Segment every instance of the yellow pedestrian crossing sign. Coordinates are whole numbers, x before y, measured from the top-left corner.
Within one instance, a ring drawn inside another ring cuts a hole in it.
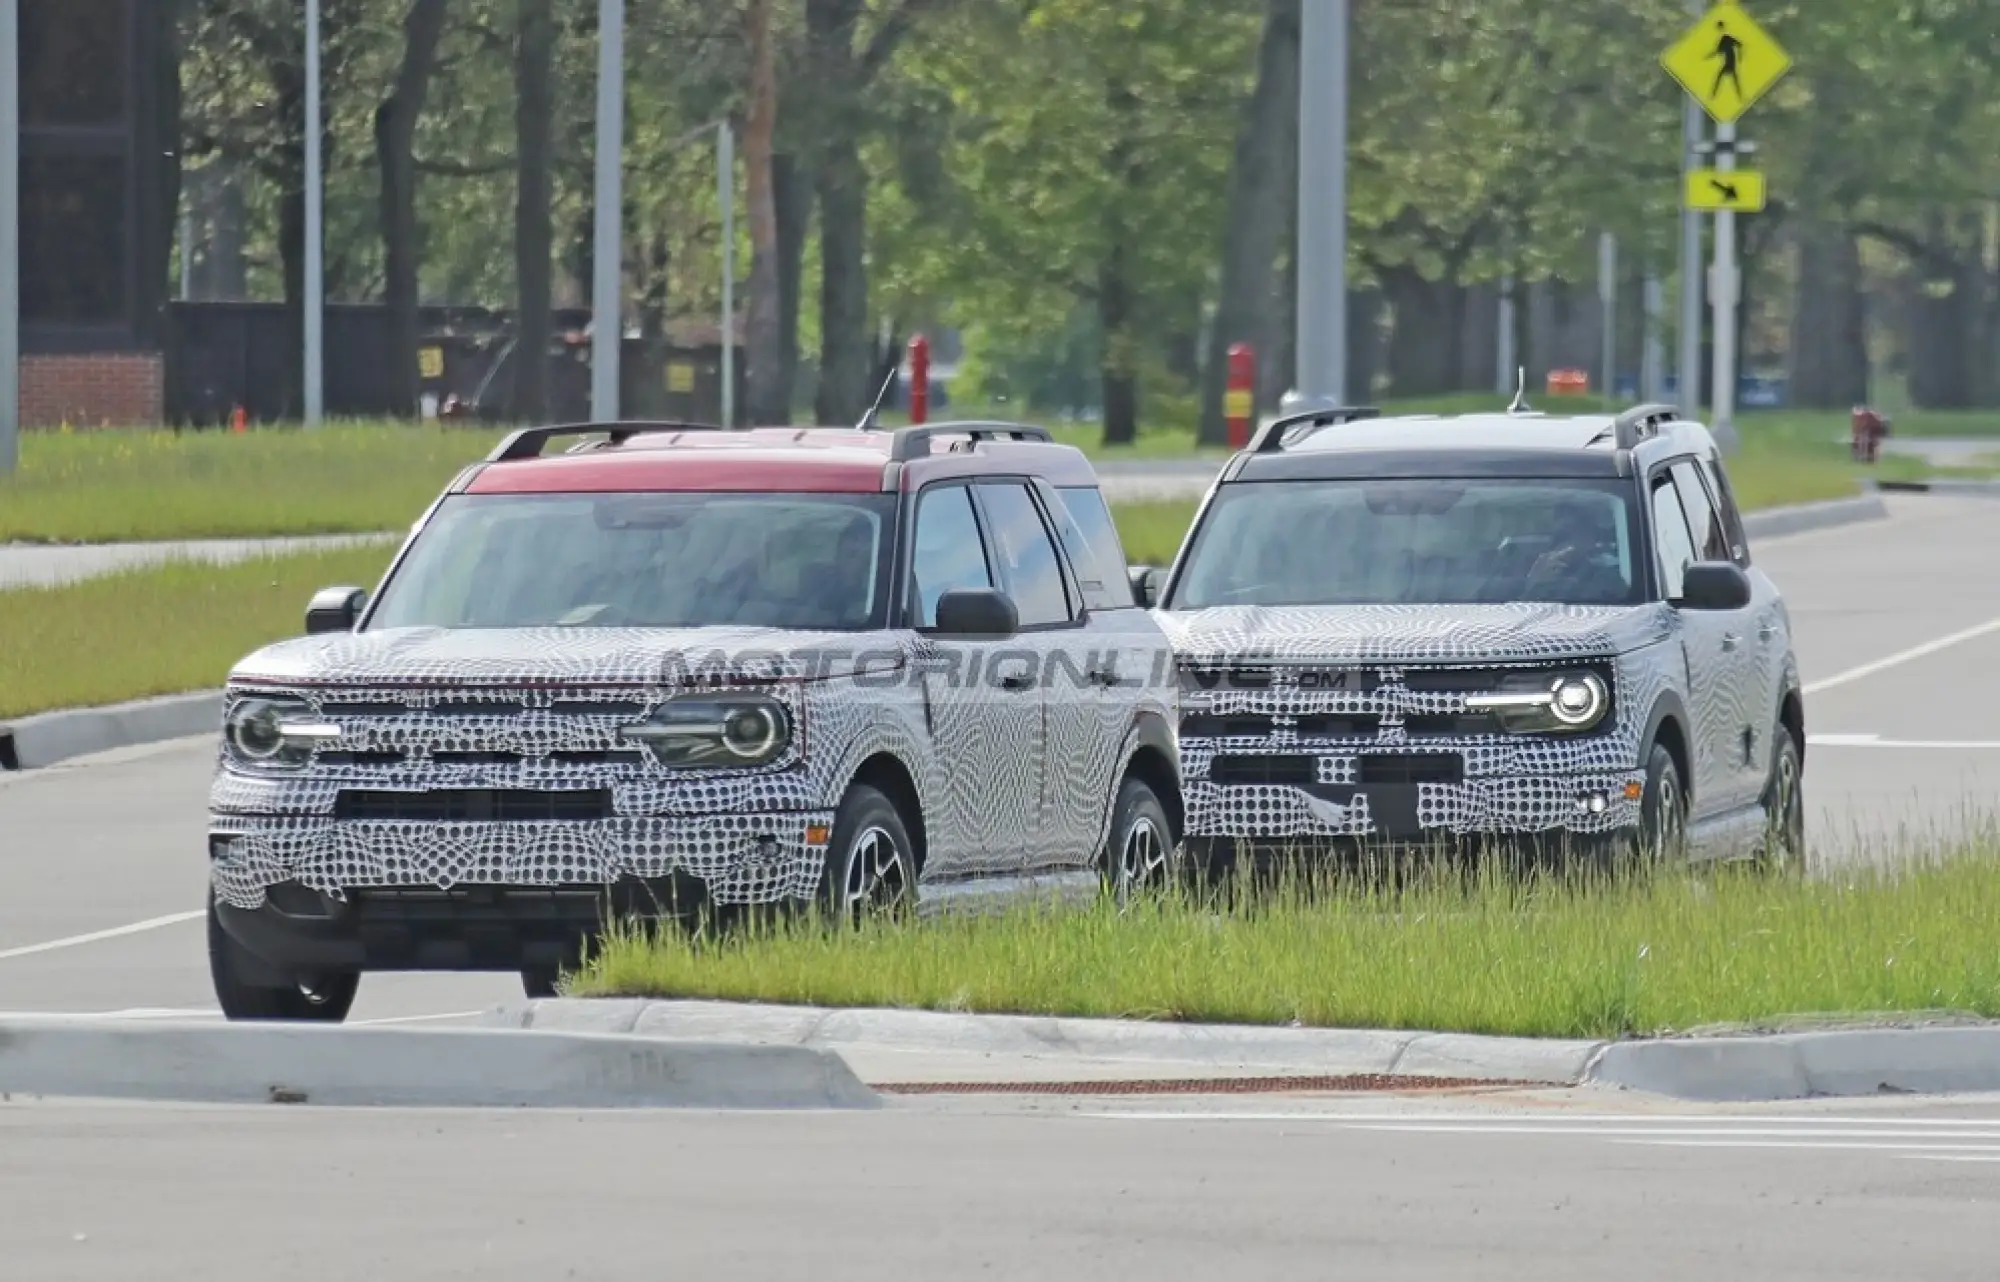
[[[1724,0],[1709,10],[1685,35],[1662,55],[1662,65],[1716,122],[1724,124],[1734,123],[1790,70],[1791,59],[1784,49],[1737,4]]]
[[[1757,170],[1737,170],[1697,169],[1689,172],[1686,179],[1685,202],[1688,208],[1701,211],[1752,213],[1765,209],[1766,193],[1765,174]]]

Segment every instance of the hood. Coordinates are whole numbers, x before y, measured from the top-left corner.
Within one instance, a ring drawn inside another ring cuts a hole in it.
[[[1213,608],[1188,612],[1161,612],[1157,615],[1180,660],[1214,665],[1237,659],[1253,662],[1436,663],[1526,662],[1610,656],[1667,638],[1666,608],[1657,604],[1615,607],[1514,603],[1494,605],[1380,605]]]
[[[880,661],[891,649],[878,634],[799,632],[773,629],[713,627],[681,630],[584,628],[476,629],[412,628],[306,637],[273,644],[241,660],[230,679],[283,684],[457,686],[536,684],[680,685],[715,679],[763,680],[841,675],[859,662]]]

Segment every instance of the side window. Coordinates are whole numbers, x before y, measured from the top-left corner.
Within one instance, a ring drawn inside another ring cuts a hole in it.
[[[1684,511],[1670,480],[1663,476],[1654,481],[1651,498],[1656,556],[1661,577],[1662,594],[1668,601],[1677,600],[1682,596],[1685,570],[1696,558]]]
[[[1714,504],[1696,466],[1691,462],[1673,462],[1671,469],[1687,518],[1698,561],[1730,561],[1733,555]]]
[[[912,562],[912,597],[918,613],[917,627],[935,627],[938,600],[947,590],[991,588],[995,586],[987,561],[968,488],[959,484],[928,489],[919,497]]]
[[[1017,482],[980,485],[980,499],[990,519],[994,553],[1008,592],[1016,606],[1022,628],[1070,622],[1073,616],[1059,558],[1045,523],[1028,487]]]
[[[1134,605],[1125,555],[1114,522],[1100,490],[1090,487],[1070,487],[1057,490],[1062,502],[1056,512],[1059,536],[1081,582],[1085,607],[1092,610],[1128,608]]]
[[[1725,472],[1714,460],[1704,458],[1699,461],[1702,472],[1709,481],[1711,493],[1716,499],[1725,537],[1728,542],[1732,559],[1746,569],[1751,563],[1745,528]]]

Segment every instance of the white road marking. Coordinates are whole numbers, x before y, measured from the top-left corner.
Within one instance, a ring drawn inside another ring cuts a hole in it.
[[[1835,734],[1813,735],[1808,734],[1808,746],[1863,748],[1960,750],[1965,751],[2000,749],[2000,741],[1895,740],[1887,739],[1875,734]]]
[[[1972,1139],[2000,1140],[2000,1124],[1976,1124],[1950,1131],[1893,1129],[1888,1126],[1852,1129],[1831,1127],[1625,1126],[1560,1127],[1533,1123],[1501,1123],[1489,1126],[1407,1123],[1379,1124],[1349,1123],[1347,1129],[1417,1133],[1468,1134],[1476,1133],[1530,1135],[1648,1136],[1648,1142],[1668,1142],[1660,1136],[1685,1137],[1689,1143],[1705,1143],[1703,1137],[1738,1136],[1783,1138],[1787,1139],[1818,1138],[1923,1139],[1941,1132]]]
[[[2000,617],[1984,623],[1893,654],[1835,675],[1803,686],[1803,693],[1808,696],[1862,679],[1936,653],[1969,640],[2000,631]]]
[[[346,1021],[351,1026],[383,1026],[452,1020],[476,1017],[486,1014],[485,1010],[407,1016]]]
[[[146,932],[203,918],[206,914],[204,910],[172,914],[106,930],[0,951],[0,961],[8,960],[85,945]]]
[[[1602,1124],[1667,1129],[1676,1127],[1738,1125],[1765,1126],[1965,1129],[2000,1128],[2000,1118],[1931,1118],[1844,1116],[1817,1114],[1716,1114],[1646,1115],[1599,1113],[1564,1114],[1524,1120],[1515,1115],[1472,1113],[1279,1112],[1275,1111],[1137,1112],[1098,1111],[1079,1115],[1101,1119],[1156,1121],[1313,1121],[1353,1126],[1413,1128],[1457,1124],[1468,1132],[1519,1126],[1540,1126],[1563,1132],[1588,1133]]]
[[[1797,1140],[1688,1140],[1672,1139],[1618,1140],[1619,1144],[1658,1147],[1870,1151],[1887,1151],[1919,1156],[1929,1152],[1946,1153],[1986,1154],[2000,1160],[2000,1145],[1957,1144],[1928,1142],[1920,1144],[1855,1141],[1823,1141],[1802,1137]]]

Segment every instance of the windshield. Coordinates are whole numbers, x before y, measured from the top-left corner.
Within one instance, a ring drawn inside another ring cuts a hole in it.
[[[1599,605],[1635,603],[1642,584],[1633,549],[1630,485],[1614,480],[1420,479],[1242,483],[1222,488],[1200,525],[1167,608],[1182,610],[1234,605],[1479,604],[1525,601]]]
[[[384,589],[370,629],[427,626],[458,628],[755,626],[810,630],[855,630],[881,627],[887,597],[883,564],[894,495],[675,494],[459,495],[445,499]]]

